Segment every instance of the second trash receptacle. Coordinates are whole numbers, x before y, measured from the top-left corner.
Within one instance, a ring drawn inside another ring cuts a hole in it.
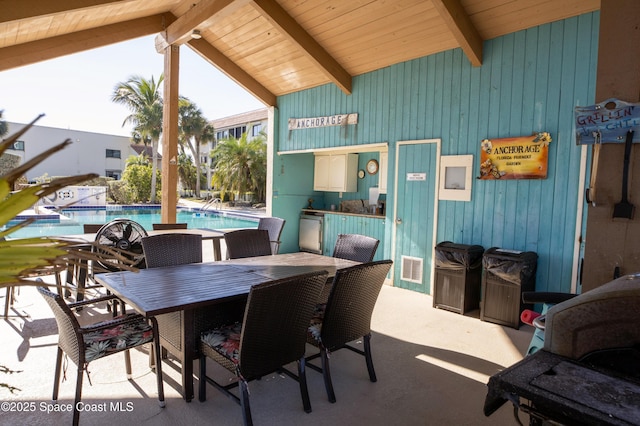
[[[480,315],[480,320],[508,326],[518,329],[521,323],[520,316],[522,310],[531,306],[522,304],[522,292],[535,290],[536,272],[538,255],[534,252],[525,252],[492,247],[483,254],[482,293]]]
[[[457,244],[446,241],[435,245],[435,267],[433,301],[433,307],[445,309],[462,314],[479,308],[480,296],[480,288],[483,247],[478,245],[471,245]]]

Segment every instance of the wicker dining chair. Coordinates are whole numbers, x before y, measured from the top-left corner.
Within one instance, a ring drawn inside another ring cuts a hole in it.
[[[206,401],[206,383],[211,384],[241,405],[244,425],[252,425],[252,420],[249,399],[248,382],[276,371],[284,373],[298,381],[304,409],[308,414],[312,410],[307,387],[305,371],[305,352],[307,328],[318,297],[328,275],[326,271],[320,271],[256,285],[251,288],[242,322],[216,328],[202,333],[200,341],[200,362],[199,395],[200,401]],[[207,358],[210,358],[236,375],[239,379],[229,384],[221,384],[206,375]],[[295,361],[298,369],[297,375],[283,367]],[[238,385],[240,397],[230,391]]]
[[[142,244],[147,268],[162,267],[202,262],[202,236],[195,234],[186,234],[176,233],[174,234],[163,234],[148,236],[142,239]],[[179,311],[159,315],[156,317],[159,329],[160,345],[162,349],[162,358],[166,358],[166,352],[168,351],[182,362],[182,338],[181,329],[183,313]]]
[[[146,267],[150,268],[202,262],[202,236],[197,234],[173,233],[171,234],[161,234],[144,237],[142,240],[143,251],[146,262]]]
[[[241,229],[235,231],[225,232],[224,237],[227,249],[227,258],[234,259],[259,256],[272,255],[272,250],[268,230],[252,229]]]
[[[371,262],[374,257],[380,240],[367,236],[356,234],[339,234],[334,248],[333,257],[334,257],[361,262]]]
[[[152,229],[155,230],[163,230],[182,229],[187,229],[189,224],[185,223],[153,223],[152,225]]]
[[[379,293],[392,264],[391,259],[361,264],[337,271],[332,284],[328,302],[316,306],[316,310],[308,328],[307,342],[319,348],[320,352],[306,358],[307,361],[321,357],[321,368],[309,363],[309,368],[322,372],[326,390],[329,401],[333,403],[336,399],[331,378],[328,354],[342,348],[347,348],[365,357],[369,377],[371,382],[377,382],[371,352],[371,334],[370,325],[372,315]],[[364,351],[347,343],[363,337]]]
[[[81,326],[72,309],[110,299],[115,296],[107,296],[90,300],[73,303],[67,305],[61,296],[48,290],[47,288],[40,286],[38,290],[52,310],[57,324],[59,337],[52,398],[55,404],[57,400],[64,353],[77,367],[77,374],[73,418],[73,425],[77,425],[79,421],[79,404],[81,397],[84,371],[88,371],[88,364],[100,358],[124,351],[127,377],[131,381],[131,363],[129,349],[148,343],[155,345],[156,363],[157,388],[159,402],[161,407],[165,407],[162,372],[159,355],[158,327],[155,320],[151,318],[151,325],[143,316],[136,314],[129,314],[88,325]]]
[[[267,230],[269,234],[270,239],[272,248],[272,254],[277,254],[279,250],[280,243],[281,243],[280,239],[286,220],[281,218],[275,217],[261,217],[259,220],[258,227],[257,229],[263,230]]]
[[[9,315],[9,311],[15,301],[15,291],[16,287],[9,285],[6,288],[5,304],[4,311],[4,319],[8,319]]]
[[[85,234],[92,233],[97,233],[104,224],[83,224],[83,231]]]
[[[15,293],[14,295],[15,290],[14,286],[8,285],[6,288],[5,304],[4,311],[4,318],[8,320],[9,312],[10,308],[12,307],[15,300]],[[5,237],[0,237],[0,241],[5,241]]]

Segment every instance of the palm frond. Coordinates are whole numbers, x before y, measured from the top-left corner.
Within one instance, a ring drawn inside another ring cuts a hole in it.
[[[26,220],[10,226],[0,232],[0,287],[20,283],[33,283],[26,278],[43,275],[47,275],[58,272],[66,268],[70,254],[69,247],[76,243],[68,242],[57,239],[45,238],[8,239],[12,233],[28,225],[32,220]],[[0,227],[6,227],[17,215],[33,206],[39,199],[67,186],[75,184],[97,177],[94,173],[55,179],[51,181],[27,187],[15,192],[11,191],[14,182],[32,168],[53,154],[65,148],[71,141],[67,140],[36,156],[22,165],[9,171],[0,177]],[[31,128],[42,115],[5,140],[0,145],[0,153],[10,146],[23,134]]]

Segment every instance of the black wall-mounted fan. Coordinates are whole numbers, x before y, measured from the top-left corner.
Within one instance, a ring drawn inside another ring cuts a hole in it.
[[[103,246],[122,251],[122,255],[131,261],[131,266],[138,268],[145,268],[145,262],[142,244],[142,238],[147,236],[146,230],[137,222],[127,219],[114,219],[101,227],[96,234],[95,241],[98,245],[94,249],[100,253],[100,246]],[[113,271],[122,270],[119,266],[120,260],[104,255],[108,252],[103,250],[101,259],[96,262],[106,270]]]

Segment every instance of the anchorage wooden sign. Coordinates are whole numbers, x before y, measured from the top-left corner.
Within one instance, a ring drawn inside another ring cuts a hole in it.
[[[294,130],[316,128],[322,127],[341,126],[357,124],[358,120],[358,113],[352,113],[350,114],[341,114],[337,115],[308,118],[290,118],[288,121],[288,130]]]
[[[486,139],[481,142],[480,169],[480,175],[477,179],[488,180],[499,179],[503,180],[516,179],[543,179],[547,178],[548,160],[548,146],[552,139],[547,131],[529,136],[497,139]]]

